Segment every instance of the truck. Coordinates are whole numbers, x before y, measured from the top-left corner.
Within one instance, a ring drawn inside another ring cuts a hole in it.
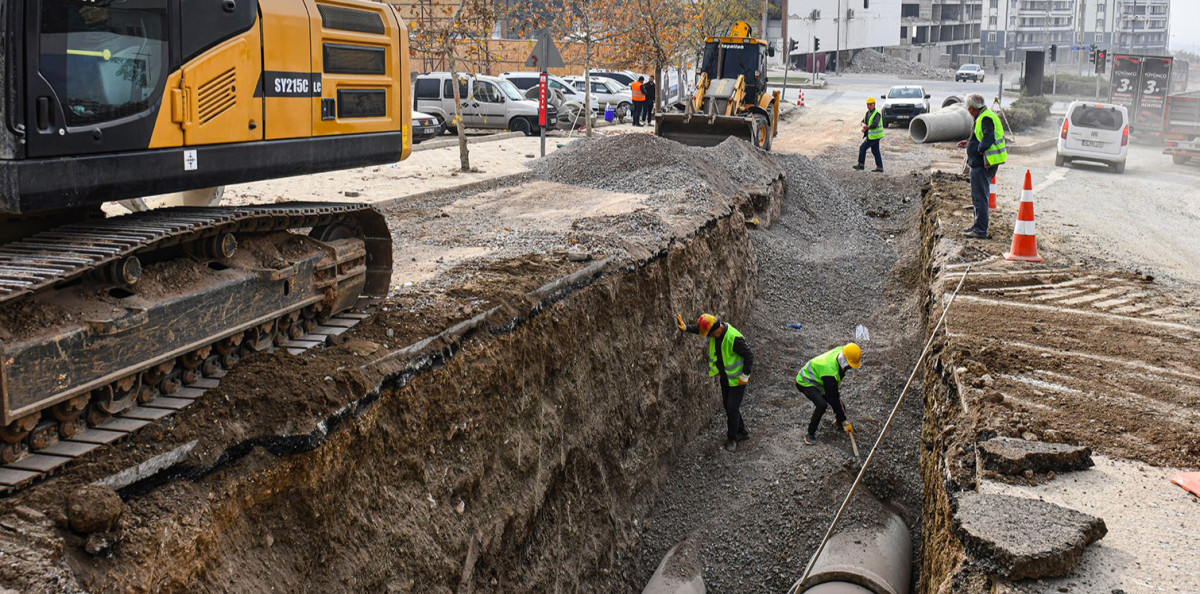
[[[1161,136],[1164,130],[1166,100],[1169,93],[1186,89],[1188,64],[1168,56],[1154,56],[1123,54],[1115,54],[1113,58],[1110,96],[1112,103],[1126,107],[1130,113],[1131,123],[1131,132],[1139,136]]]
[[[1200,157],[1200,91],[1173,94],[1167,97],[1162,137],[1164,145],[1163,153],[1171,156],[1175,164],[1186,164],[1194,157]]]

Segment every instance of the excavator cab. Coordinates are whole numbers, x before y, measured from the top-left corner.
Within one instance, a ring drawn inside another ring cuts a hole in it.
[[[731,136],[744,138],[763,150],[769,150],[778,118],[779,92],[767,92],[767,58],[774,53],[766,41],[750,37],[750,27],[740,20],[731,29],[730,36],[707,38],[697,77],[697,86],[694,95],[686,101],[683,113],[663,113],[656,116],[656,135],[694,146],[715,146]]]

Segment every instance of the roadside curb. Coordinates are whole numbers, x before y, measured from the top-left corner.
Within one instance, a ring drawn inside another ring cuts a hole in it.
[[[502,175],[468,182],[463,184],[433,189],[418,193],[390,198],[369,203],[376,208],[383,208],[409,201],[414,201],[426,199],[450,192],[470,192],[491,185],[502,185],[514,182],[525,176],[529,175],[528,171]]]
[[[1052,147],[1056,145],[1058,140],[1057,138],[1051,138],[1038,141],[1028,144],[1017,144],[1011,145],[1007,148],[1008,152],[1015,154],[1026,154],[1038,152]]]
[[[412,152],[457,146],[459,140],[455,137],[447,139],[426,141],[413,146]],[[522,132],[505,132],[490,135],[468,138],[468,144],[474,144],[499,141],[524,136]]]

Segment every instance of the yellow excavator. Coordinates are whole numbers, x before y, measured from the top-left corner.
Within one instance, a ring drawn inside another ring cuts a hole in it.
[[[731,136],[746,139],[762,150],[769,150],[777,130],[780,92],[767,90],[766,59],[775,53],[765,40],[752,38],[749,24],[739,21],[733,25],[728,36],[706,38],[694,95],[686,101],[682,112],[666,112],[655,115],[656,135],[694,146],[715,146]]]
[[[20,487],[70,459],[187,403],[179,396],[206,379],[219,378],[243,357],[300,337],[367,297],[387,295],[392,263],[391,235],[381,214],[368,205],[341,203],[285,203],[244,207],[170,208],[106,217],[100,207],[107,202],[400,161],[411,152],[407,34],[404,22],[389,4],[359,0],[4,0],[0,142],[0,493]]]

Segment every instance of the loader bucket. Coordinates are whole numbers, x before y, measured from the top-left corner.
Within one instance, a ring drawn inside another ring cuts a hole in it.
[[[692,146],[707,147],[716,146],[729,137],[736,137],[752,142],[753,119],[742,116],[711,116],[694,114],[660,113],[655,116],[655,135]]]

